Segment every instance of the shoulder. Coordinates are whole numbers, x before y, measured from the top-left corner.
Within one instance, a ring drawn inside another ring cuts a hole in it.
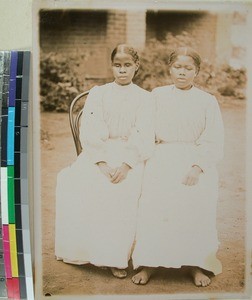
[[[135,84],[133,84],[133,87],[136,92],[143,96],[147,96],[147,98],[150,94],[150,92],[142,88]]]
[[[157,95],[163,95],[168,93],[173,90],[174,85],[165,85],[167,86],[163,86],[155,88],[152,90],[152,94]]]
[[[168,99],[172,99],[172,92],[174,85],[165,85],[167,86],[158,87],[152,90],[151,94],[152,98],[156,104],[157,106],[164,107],[162,106],[167,104],[166,103],[170,100]]]
[[[217,101],[216,97],[208,92],[205,91],[199,88],[195,87],[193,87],[195,95],[200,97],[203,101],[204,100],[209,103],[217,102]]]
[[[89,93],[97,93],[102,92],[110,88],[111,87],[111,83],[106,83],[108,84],[99,85],[101,86],[96,85],[92,87],[89,91]]]
[[[207,109],[211,109],[216,110],[214,109],[219,109],[219,104],[217,98],[213,95],[208,92],[204,91],[199,88],[194,87],[194,95],[196,100],[197,98],[198,103],[202,103],[203,106]]]
[[[133,84],[133,90],[134,102],[141,107],[143,106],[150,105],[151,99],[151,93],[148,91],[142,88],[135,84]]]
[[[95,102],[97,103],[102,101],[103,96],[111,89],[111,84],[109,83],[106,84],[98,86],[97,85],[92,87],[89,91],[88,97],[87,99],[90,103],[90,101]]]
[[[102,99],[106,89],[106,84],[104,85],[98,86],[96,85],[92,87],[89,91],[85,104],[86,109],[88,108],[86,107],[99,106],[100,106],[102,101]]]

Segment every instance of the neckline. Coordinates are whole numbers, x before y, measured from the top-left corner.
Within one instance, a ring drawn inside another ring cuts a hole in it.
[[[175,86],[174,84],[173,86],[173,91],[176,91],[180,93],[184,93],[189,92],[193,90],[195,90],[193,89],[195,88],[193,84],[190,89],[187,89],[183,90],[185,89],[180,89]]]
[[[111,84],[114,84],[112,85],[118,89],[125,89],[129,88],[133,86],[133,82],[130,83],[126,85],[121,85],[117,84],[115,81]]]

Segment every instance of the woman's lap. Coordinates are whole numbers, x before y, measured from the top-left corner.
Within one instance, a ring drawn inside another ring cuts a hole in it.
[[[143,166],[141,164],[129,172],[128,176],[122,183],[116,184],[110,183],[108,178],[104,176],[96,165],[90,163],[88,159],[84,155],[70,167],[65,169],[59,174],[56,195],[56,255],[61,256],[68,255],[75,260],[83,260],[90,259],[96,264],[108,265],[110,260],[120,265],[120,260],[128,260],[128,252],[132,245],[135,233],[135,226],[138,200],[140,193]],[[70,244],[65,243],[69,236]],[[113,252],[119,252],[118,255]]]
[[[193,262],[195,254],[199,256],[195,261],[203,260],[204,256],[210,251],[215,252],[218,246],[216,227],[216,208],[218,192],[217,191],[217,175],[215,170],[210,170],[207,174],[202,174],[199,183],[195,186],[185,186],[181,182],[190,165],[190,155],[185,156],[181,160],[179,156],[172,156],[174,149],[169,153],[170,148],[166,147],[166,153],[160,148],[156,152],[153,158],[148,161],[146,166],[144,180],[142,195],[140,199],[140,203],[136,245],[134,256],[136,265],[142,261],[149,262],[151,267],[155,263],[165,266],[173,261],[174,267],[179,266],[183,259]],[[177,150],[182,152],[187,150],[179,147]],[[198,247],[204,248],[201,250],[194,250]]]

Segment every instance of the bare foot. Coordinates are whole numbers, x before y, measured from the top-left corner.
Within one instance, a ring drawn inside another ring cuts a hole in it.
[[[202,272],[200,268],[196,267],[193,267],[191,270],[191,274],[193,278],[194,282],[195,285],[199,287],[201,286],[204,287],[208,286],[211,282],[210,278]]]
[[[149,280],[151,276],[155,271],[155,268],[148,267],[144,267],[142,270],[132,277],[133,284],[134,283],[140,285],[146,285]]]
[[[114,276],[118,278],[125,278],[127,275],[127,271],[123,269],[119,269],[114,267],[110,267],[110,269],[113,275]]]

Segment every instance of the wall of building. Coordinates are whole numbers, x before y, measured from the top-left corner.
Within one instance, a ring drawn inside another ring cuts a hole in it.
[[[106,78],[111,77],[110,62],[110,54],[113,48],[119,43],[123,43],[127,42],[140,49],[144,48],[145,44],[153,38],[163,40],[169,32],[176,36],[186,32],[194,38],[195,43],[194,47],[198,50],[204,60],[207,60],[213,63],[230,63],[235,66],[239,67],[245,56],[245,47],[246,42],[240,33],[246,26],[246,17],[238,12],[222,13],[203,11],[198,12],[180,11],[161,11],[105,10],[42,10],[40,13],[40,43],[41,49],[45,52],[55,51],[63,53],[67,52],[85,56],[83,60],[83,70],[87,78]]]
[[[110,55],[111,51],[118,43],[125,42],[126,38],[126,15],[125,11],[121,11],[85,10],[87,11],[73,10],[68,11],[60,10],[55,10],[51,11],[43,10],[40,13],[40,46],[43,52],[52,52],[74,54],[85,57],[82,61],[83,67],[87,78],[98,77],[106,77],[111,75],[110,68]]]
[[[41,10],[40,13],[40,45],[43,50],[47,52],[52,51],[62,52],[67,51],[75,52],[88,47],[92,47],[94,45],[98,46],[103,45],[106,40],[107,12],[105,11],[66,11],[62,10],[46,11]]]
[[[193,36],[196,43],[195,44],[194,48],[196,48],[204,58],[214,62],[215,58],[215,51],[216,29],[216,22],[217,18],[215,14],[206,13],[202,12],[198,13],[192,12],[180,12],[158,11],[154,12],[149,10],[147,13],[147,23],[146,38],[147,42],[153,38],[157,38],[159,40],[164,40],[170,31],[174,36],[179,35],[186,31],[190,36]],[[185,43],[186,46],[186,40]]]
[[[238,12],[238,11],[233,13],[232,18],[231,30],[230,39],[232,46],[231,58],[230,58],[229,62],[232,66],[238,68],[247,66],[246,65],[247,57],[246,46],[247,48],[248,39],[247,41],[248,36],[247,23],[248,18],[247,16],[247,12]]]

